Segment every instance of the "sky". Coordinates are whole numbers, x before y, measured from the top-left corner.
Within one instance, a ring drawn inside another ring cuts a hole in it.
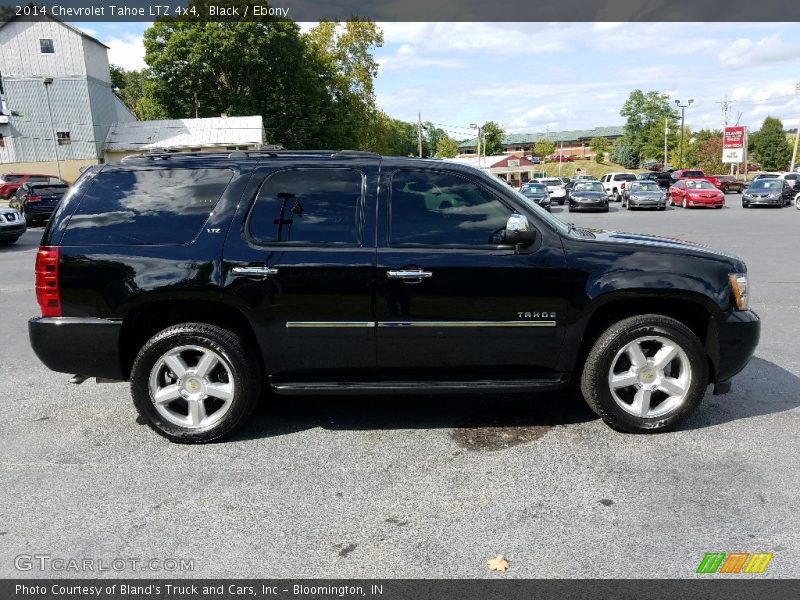
[[[632,89],[655,90],[669,95],[670,101],[695,99],[686,112],[686,123],[693,129],[722,127],[722,100],[731,100],[729,124],[741,123],[757,130],[767,115],[780,117],[787,128],[800,124],[800,42],[794,23],[380,23],[385,38],[383,47],[373,52],[380,66],[375,83],[377,106],[392,117],[415,122],[420,111],[423,121],[432,121],[458,139],[471,138],[470,124],[496,120],[507,132],[541,132],[621,125],[625,122],[618,112]],[[144,68],[142,34],[149,23],[92,23],[74,23],[110,46],[109,62],[128,68]]]

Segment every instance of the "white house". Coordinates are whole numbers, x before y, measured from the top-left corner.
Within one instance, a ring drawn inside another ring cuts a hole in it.
[[[111,123],[135,121],[134,117],[114,93],[111,84],[107,47],[98,40],[69,24],[49,16],[36,18],[16,18],[0,24],[0,112],[0,172],[19,171],[62,175],[67,180],[75,179],[81,166],[99,162],[103,157],[105,142]]]

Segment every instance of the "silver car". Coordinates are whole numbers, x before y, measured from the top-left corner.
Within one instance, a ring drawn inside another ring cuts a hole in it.
[[[659,210],[666,210],[667,194],[655,181],[643,180],[628,183],[622,193],[622,207],[631,210],[635,208],[655,208]]]
[[[25,220],[22,216],[16,209],[0,207],[0,245],[9,245],[15,243],[19,237],[23,235],[27,229],[27,225]]]

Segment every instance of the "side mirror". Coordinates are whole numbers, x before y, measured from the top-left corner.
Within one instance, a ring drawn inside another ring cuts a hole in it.
[[[531,226],[526,216],[514,213],[508,219],[505,231],[505,240],[507,244],[526,246],[533,244],[535,236],[535,231]]]

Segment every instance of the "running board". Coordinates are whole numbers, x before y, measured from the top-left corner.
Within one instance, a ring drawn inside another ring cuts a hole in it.
[[[273,393],[281,395],[306,395],[321,394],[346,395],[369,394],[407,394],[414,393],[437,394],[460,393],[545,391],[562,388],[568,383],[567,375],[533,379],[493,380],[429,381],[354,381],[272,382],[270,386]]]

